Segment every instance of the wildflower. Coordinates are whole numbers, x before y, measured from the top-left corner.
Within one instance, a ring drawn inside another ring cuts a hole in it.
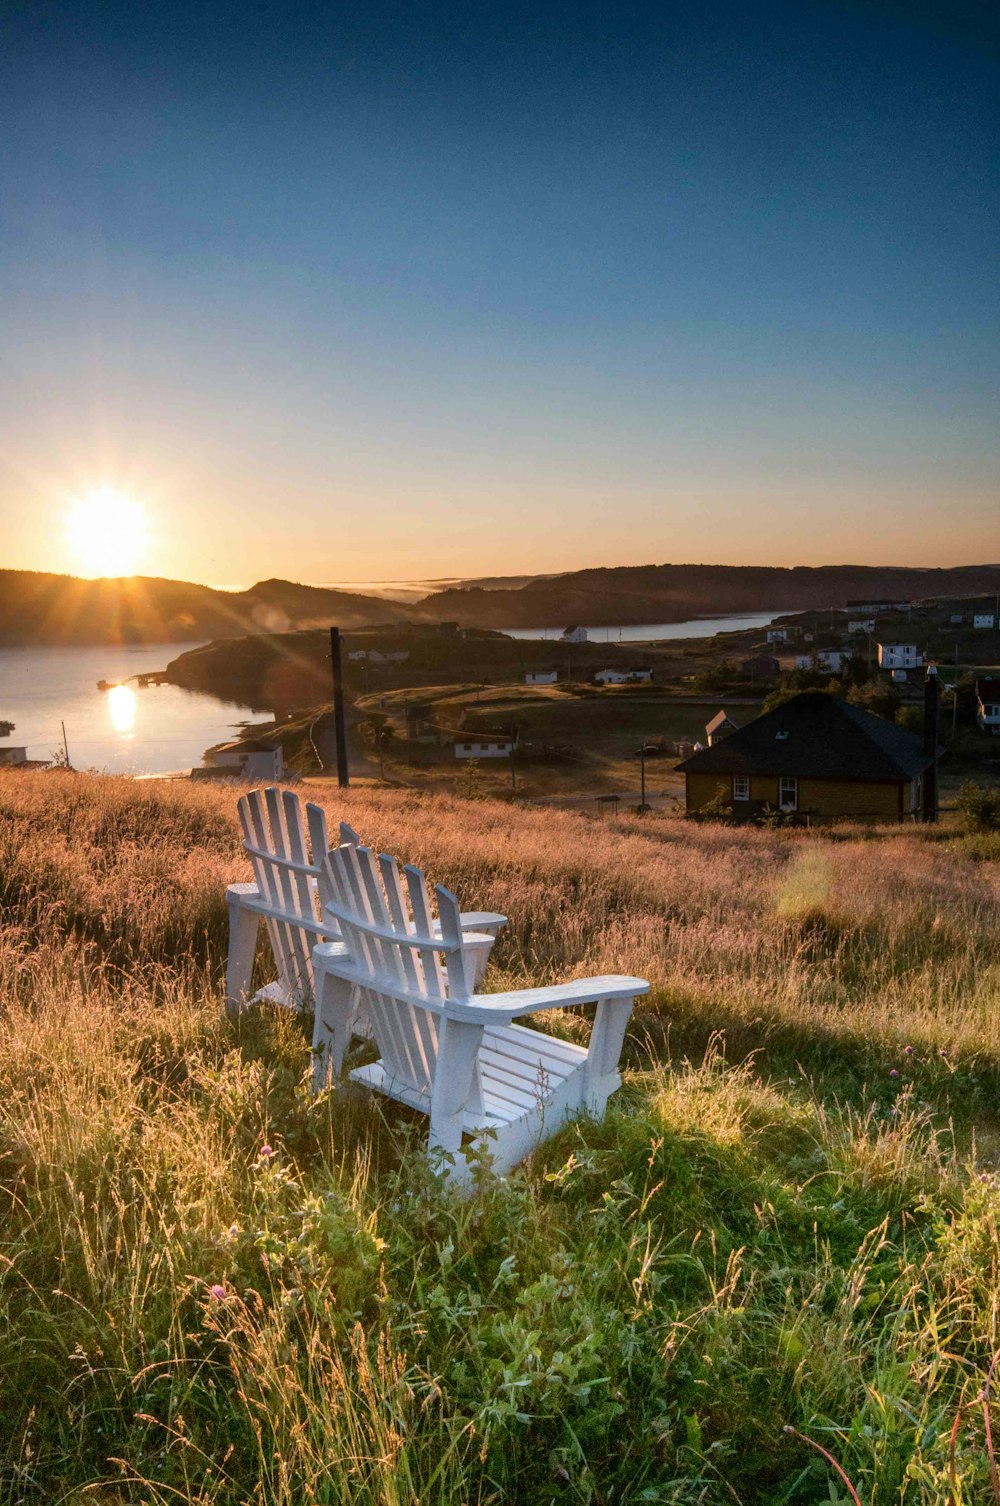
[[[226,1289],[224,1285],[218,1283],[211,1285],[209,1293],[210,1297],[217,1301],[225,1300],[226,1294]]]
[[[906,1045],[903,1049],[905,1054],[912,1055],[914,1051],[913,1045]]]
[[[892,1068],[889,1073],[890,1078],[899,1078],[899,1073],[897,1069]]]
[[[264,1160],[272,1157],[275,1153],[273,1147],[266,1143],[260,1150],[258,1155],[258,1159]]]
[[[239,1226],[234,1222],[229,1228],[227,1232],[227,1236],[230,1241],[236,1240],[239,1236],[240,1231]]]

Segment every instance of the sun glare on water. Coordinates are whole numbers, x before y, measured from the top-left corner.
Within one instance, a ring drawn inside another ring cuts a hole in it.
[[[108,710],[113,729],[120,734],[133,734],[136,714],[136,695],[129,685],[119,684],[111,687],[107,695]]]
[[[114,577],[133,574],[145,555],[149,540],[148,521],[143,507],[109,486],[88,492],[73,504],[67,520],[67,539],[77,569],[89,575]]]

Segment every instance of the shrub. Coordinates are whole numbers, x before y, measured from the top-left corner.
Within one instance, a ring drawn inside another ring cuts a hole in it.
[[[966,828],[970,833],[988,833],[1000,831],[1000,790],[984,786],[972,781],[966,781],[961,787],[956,800],[956,806],[963,816]]]

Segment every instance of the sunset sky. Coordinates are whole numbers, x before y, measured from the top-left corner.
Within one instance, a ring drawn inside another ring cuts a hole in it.
[[[11,0],[0,9],[0,291],[0,565],[96,574],[104,554],[143,572],[238,586],[272,574],[319,582],[553,570],[648,561],[952,564],[1000,559],[998,8],[984,3],[599,4],[350,4],[45,3]],[[79,505],[94,493],[119,500],[81,517]]]

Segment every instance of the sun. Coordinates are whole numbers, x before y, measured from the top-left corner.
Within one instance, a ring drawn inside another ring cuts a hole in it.
[[[148,520],[143,506],[110,487],[103,487],[89,492],[74,503],[67,518],[66,537],[77,568],[88,575],[113,577],[133,574],[147,551],[149,540]]]

